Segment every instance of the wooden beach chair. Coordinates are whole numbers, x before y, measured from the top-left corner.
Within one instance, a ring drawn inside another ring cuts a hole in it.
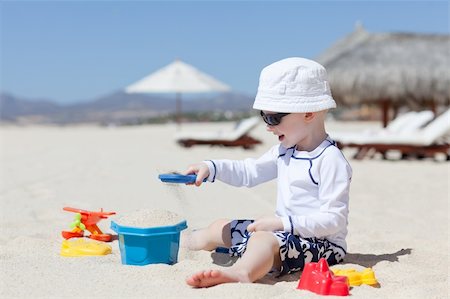
[[[174,137],[179,145],[186,147],[191,147],[195,145],[204,145],[234,147],[242,147],[245,149],[251,149],[256,145],[261,143],[261,141],[250,136],[249,132],[257,126],[260,122],[260,117],[252,117],[240,121],[234,129],[230,131],[208,132],[183,132],[179,133]]]
[[[349,144],[361,142],[368,138],[371,138],[375,136],[382,136],[392,134],[399,134],[409,132],[413,132],[417,130],[433,119],[434,115],[432,111],[427,110],[419,112],[411,111],[400,115],[390,122],[386,128],[376,129],[377,130],[371,129],[360,132],[330,132],[331,138],[336,141],[339,147],[342,148],[349,145]]]
[[[424,127],[414,130],[410,130],[403,132],[380,135],[362,137],[358,140],[356,139],[346,144],[340,146],[357,148],[358,150],[354,157],[356,159],[362,159],[370,154],[378,152],[385,158],[387,152],[392,150],[399,151],[403,158],[414,156],[418,158],[429,157],[433,157],[438,153],[446,154],[446,159],[450,161],[450,146],[448,136],[450,132],[450,109],[437,117]]]

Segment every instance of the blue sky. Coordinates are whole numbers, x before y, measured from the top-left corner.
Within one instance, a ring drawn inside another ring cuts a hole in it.
[[[277,60],[291,56],[316,57],[339,39],[352,32],[356,22],[360,21],[369,32],[409,32],[449,34],[449,1],[226,1],[19,1],[0,1],[0,44],[0,90],[21,97],[32,99],[49,99],[63,104],[90,100],[119,90],[178,58],[217,78],[229,85],[236,91],[251,95],[255,94],[261,68]]]

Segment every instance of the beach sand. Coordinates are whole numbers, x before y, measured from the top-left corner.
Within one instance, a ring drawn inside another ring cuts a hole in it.
[[[68,258],[59,256],[62,240],[61,231],[67,229],[75,214],[61,210],[66,206],[97,211],[101,209],[117,212],[117,217],[139,209],[166,209],[182,215],[187,221],[190,229],[201,228],[217,218],[251,218],[274,213],[277,186],[272,182],[249,189],[232,187],[219,182],[205,184],[201,187],[165,185],[157,179],[158,174],[183,170],[190,164],[204,159],[257,157],[278,141],[260,125],[251,134],[264,142],[253,150],[202,146],[186,149],[175,144],[173,137],[177,130],[175,124],[132,127],[24,127],[4,126],[0,128],[1,197],[0,240],[0,298],[278,298],[319,298],[314,294],[296,289],[299,273],[276,279],[270,276],[254,284],[226,284],[206,289],[193,289],[185,284],[185,278],[197,270],[228,266],[230,262],[226,255],[207,252],[190,252],[180,248],[179,262],[172,266],[161,264],[140,267],[121,265],[118,241],[112,241],[112,254],[99,257]],[[380,284],[379,289],[365,285],[351,289],[351,295],[356,298],[448,298],[449,286],[449,162],[419,161],[384,161],[380,159],[357,161],[350,159],[351,152],[344,152],[349,158],[354,174],[351,188],[348,245],[348,254],[344,263],[334,267],[361,269],[372,266]],[[183,130],[215,130],[231,128],[231,124],[195,124],[183,125]],[[360,129],[374,124],[361,124],[329,123],[333,130]],[[110,218],[98,224],[104,231],[109,232]]]

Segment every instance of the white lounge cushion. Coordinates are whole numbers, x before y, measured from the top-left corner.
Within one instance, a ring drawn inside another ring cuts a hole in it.
[[[238,139],[244,135],[248,133],[260,123],[260,118],[255,116],[256,117],[251,117],[240,121],[234,129],[229,131],[205,132],[180,132],[175,135],[175,138],[177,141],[182,140],[187,140],[189,139],[205,141],[216,140],[233,141]]]

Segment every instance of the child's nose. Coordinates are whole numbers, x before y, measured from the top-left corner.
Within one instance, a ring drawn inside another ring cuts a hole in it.
[[[266,125],[266,130],[270,132],[273,132],[274,131],[274,127],[270,125]]]

